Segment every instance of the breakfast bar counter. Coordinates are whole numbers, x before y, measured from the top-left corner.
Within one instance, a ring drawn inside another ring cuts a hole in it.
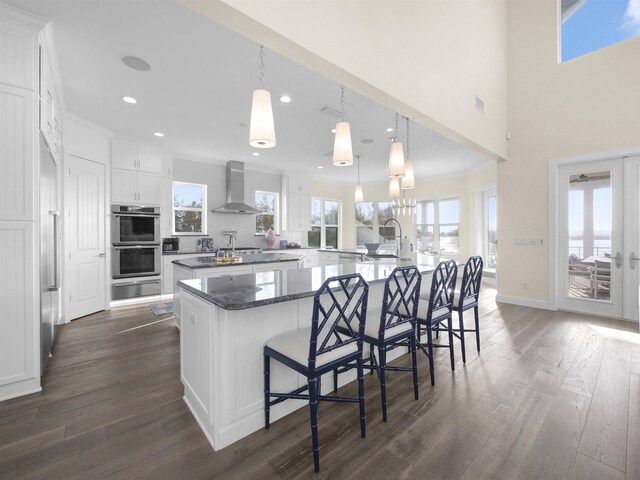
[[[182,322],[181,335],[181,377],[184,387],[184,399],[215,451],[221,449],[264,426],[263,401],[263,348],[267,340],[282,333],[308,327],[311,323],[313,295],[328,277],[358,272],[369,284],[369,312],[380,311],[385,280],[397,265],[416,264],[395,259],[292,270],[268,271],[242,275],[229,275],[181,280],[177,285]],[[291,391],[306,384],[305,378],[273,361],[271,373],[272,389],[280,391]],[[273,406],[271,410],[272,422],[307,404],[301,401],[288,401]],[[423,276],[423,291],[429,288],[430,274],[435,268],[434,260],[417,265]],[[340,375],[340,386],[355,379],[355,370]],[[334,389],[328,375],[322,384],[324,393]],[[390,360],[407,352],[403,348],[389,352]],[[379,321],[375,314],[367,317],[367,321]]]

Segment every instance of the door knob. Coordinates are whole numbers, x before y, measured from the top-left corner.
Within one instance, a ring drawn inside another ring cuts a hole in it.
[[[635,252],[632,252],[629,259],[630,267],[631,269],[635,269],[636,265],[636,261],[637,263],[640,259],[640,257],[636,257]]]
[[[616,268],[620,268],[622,264],[622,256],[620,252],[617,252],[616,256],[613,258],[615,258],[615,262]]]
[[[99,253],[97,256],[100,258],[102,258],[106,257],[106,253]]]

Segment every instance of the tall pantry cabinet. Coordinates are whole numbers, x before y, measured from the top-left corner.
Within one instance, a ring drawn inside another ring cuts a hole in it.
[[[0,105],[0,273],[0,400],[40,391],[40,378],[39,237],[39,141],[38,135],[39,63],[39,48],[47,20],[0,3]]]

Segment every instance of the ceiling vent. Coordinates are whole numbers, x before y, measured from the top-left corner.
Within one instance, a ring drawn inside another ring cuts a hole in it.
[[[342,118],[342,112],[333,108],[328,106],[325,106],[320,109],[320,113],[321,112],[329,116],[336,118]]]

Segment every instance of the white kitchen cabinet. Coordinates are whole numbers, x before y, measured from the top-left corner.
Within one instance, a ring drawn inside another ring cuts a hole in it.
[[[339,253],[336,251],[319,251],[318,254],[318,266],[336,265],[340,263]]]
[[[172,234],[172,217],[173,213],[172,211],[173,207],[172,188],[173,185],[172,178],[163,177],[161,180],[161,198],[160,203],[161,209],[160,224],[161,238],[170,237]]]
[[[7,399],[40,391],[40,276],[39,267],[40,253],[38,192],[40,185],[39,177],[38,120],[38,53],[41,30],[46,26],[44,20],[0,3],[0,246],[0,273],[0,304],[2,308],[0,324],[0,402]]]
[[[138,172],[138,202],[143,205],[160,205],[162,199],[161,195],[162,191],[161,187],[162,183],[160,175],[143,172]]]
[[[173,159],[171,155],[169,154],[164,154],[162,157],[162,169],[161,174],[163,178],[172,178],[173,174]]]
[[[162,189],[161,172],[163,168],[163,152],[126,142],[113,141],[111,150],[112,160],[112,175],[111,188],[112,203],[121,204],[144,205],[160,205],[162,198]]]
[[[290,261],[292,262],[272,263],[260,265],[253,265],[253,273],[258,273],[276,271],[297,270],[300,262],[296,262]]]
[[[297,173],[293,172],[283,176],[282,185],[283,217],[284,223],[283,230],[288,231],[307,231],[311,229],[311,178],[308,174]]]
[[[61,164],[62,158],[62,121],[59,96],[54,79],[48,50],[44,44],[41,46],[40,65],[40,130],[51,154],[57,164]]]
[[[111,186],[111,197],[112,203],[130,205],[138,203],[138,176],[137,172],[128,170],[116,169],[112,169]]]

